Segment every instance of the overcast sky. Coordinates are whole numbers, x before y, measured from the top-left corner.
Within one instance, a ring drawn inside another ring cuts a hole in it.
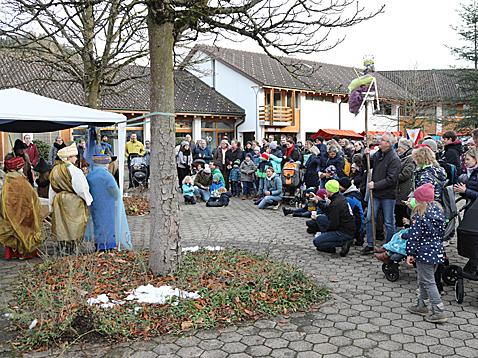
[[[376,70],[449,68],[460,64],[445,45],[458,45],[458,37],[450,25],[455,24],[460,20],[456,11],[461,1],[453,0],[361,0],[361,4],[374,9],[379,4],[386,4],[385,12],[370,20],[347,29],[345,41],[336,48],[330,51],[303,57],[316,61],[356,67],[362,67],[362,60],[364,55],[372,54],[375,58]],[[233,48],[256,51],[261,51],[255,44],[222,41],[217,45]]]

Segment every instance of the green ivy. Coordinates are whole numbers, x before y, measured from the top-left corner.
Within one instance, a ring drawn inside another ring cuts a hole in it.
[[[33,142],[37,147],[41,158],[42,158],[47,161],[48,161],[49,154],[51,146],[45,142],[40,140],[35,139]]]

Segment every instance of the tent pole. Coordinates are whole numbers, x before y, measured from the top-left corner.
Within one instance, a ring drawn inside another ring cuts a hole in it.
[[[373,242],[373,246],[375,249],[376,239],[376,229],[375,224],[374,205],[373,190],[368,189],[369,192],[369,196],[371,215],[372,232]],[[368,120],[368,108],[369,106],[367,101],[365,104],[365,127],[366,143],[368,150],[369,148]],[[370,151],[367,151],[366,157],[367,163],[367,188],[368,188],[368,184],[371,180],[371,166]]]

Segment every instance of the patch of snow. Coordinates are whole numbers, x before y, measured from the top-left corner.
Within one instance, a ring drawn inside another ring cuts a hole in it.
[[[30,331],[31,330],[36,327],[37,323],[38,325],[38,320],[36,319],[34,319],[29,326]]]
[[[186,299],[196,299],[201,298],[197,292],[191,292],[180,290],[176,288],[174,289],[170,286],[164,286],[156,287],[150,284],[146,286],[141,286],[131,291],[129,295],[126,298],[127,301],[137,300],[137,302],[142,303],[159,304],[163,304],[167,303],[170,298],[175,297]]]
[[[125,301],[121,301],[113,300],[111,302],[107,294],[102,294],[98,296],[96,297],[98,298],[89,298],[86,302],[90,305],[96,305],[94,304],[100,305],[101,308],[110,308],[115,306],[116,305],[121,305],[126,303]]]
[[[196,252],[202,249],[204,249],[210,251],[219,251],[224,249],[223,247],[219,246],[206,246],[202,247],[198,246],[194,246],[192,247],[188,247],[182,248],[182,252]]]

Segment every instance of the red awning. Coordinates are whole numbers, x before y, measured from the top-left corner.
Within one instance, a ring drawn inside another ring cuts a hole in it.
[[[348,130],[328,129],[320,129],[319,131],[311,136],[311,139],[315,140],[318,136],[320,136],[327,140],[330,140],[333,136],[337,136],[341,138],[362,139],[363,139],[363,136],[352,130]]]
[[[387,132],[383,131],[370,131],[368,132],[370,136],[381,135]],[[400,131],[391,131],[393,132],[388,132],[395,136],[401,136],[404,134]],[[361,134],[364,138],[365,134],[365,131],[364,130]]]

